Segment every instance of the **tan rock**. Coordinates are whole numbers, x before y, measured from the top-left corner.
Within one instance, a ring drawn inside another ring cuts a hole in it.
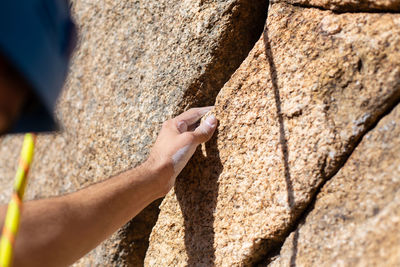
[[[262,31],[265,21],[268,1],[236,0],[218,0],[96,1],[74,0],[72,7],[80,32],[80,45],[75,55],[68,81],[57,111],[59,118],[65,127],[65,132],[55,135],[41,135],[38,139],[38,147],[31,175],[32,179],[28,189],[28,197],[32,199],[74,191],[139,164],[145,159],[163,121],[191,106],[212,104],[219,90],[248,54]],[[138,217],[110,241],[100,247],[88,257],[81,261],[81,265],[121,266],[126,265],[142,265],[150,231],[158,213],[158,206],[156,202],[152,207]],[[2,191],[11,189],[21,138],[6,137],[1,140],[0,179]],[[8,199],[6,194],[0,199],[4,202]]]
[[[322,189],[311,212],[307,216],[304,223],[286,240],[279,257],[272,262],[271,266],[400,266],[400,167],[400,106],[397,106],[392,112],[379,122],[377,126],[365,136],[344,166]]]
[[[273,0],[273,2],[286,2],[292,4],[310,7],[315,7],[334,10],[337,11],[400,11],[400,0]]]
[[[378,119],[400,99],[400,14],[360,14],[354,13],[336,14],[329,11],[296,7],[284,4],[274,4],[270,7],[266,31],[247,58],[218,95],[215,112],[220,122],[216,136],[196,156],[178,179],[175,189],[163,200],[159,217],[151,235],[149,249],[146,255],[145,266],[247,266],[265,256],[273,247],[282,242],[293,224],[311,201],[318,187],[338,170],[364,134]]]

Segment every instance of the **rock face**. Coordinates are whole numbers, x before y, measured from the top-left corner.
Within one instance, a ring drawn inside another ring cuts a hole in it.
[[[216,136],[212,141],[202,148],[180,176],[174,190],[162,201],[160,215],[152,233],[145,261],[146,266],[246,266],[257,262],[282,243],[310,203],[323,182],[335,175],[352,152],[364,134],[389,110],[399,102],[400,94],[400,15],[379,13],[352,13],[338,14],[318,9],[297,7],[283,3],[274,3],[270,8],[265,32],[248,57],[217,96],[215,113],[220,122]]]
[[[391,11],[400,11],[400,0],[273,0],[273,2],[286,2],[291,4],[304,6],[311,7],[316,7],[338,11]]]
[[[372,131],[367,134],[341,170],[322,189],[318,196],[313,209],[307,217],[304,223],[286,240],[278,258],[270,266],[393,266],[400,266],[400,209],[400,170],[399,166],[400,146],[400,106],[397,106],[392,112],[381,121]]]
[[[212,104],[219,90],[248,54],[262,31],[265,20],[268,1],[236,0],[200,0],[124,1],[120,2],[108,1],[94,2],[77,0],[72,2],[72,9],[80,30],[80,40],[65,90],[56,113],[66,129],[63,133],[39,136],[35,162],[31,174],[32,179],[28,191],[28,198],[37,198],[71,192],[137,165],[145,159],[163,121],[191,106]],[[80,262],[84,265],[119,266],[123,265],[136,266],[142,265],[151,228],[154,224],[158,213],[158,206],[156,202],[110,240]],[[1,141],[1,186],[4,190],[10,188],[22,138],[5,137]],[[2,203],[7,201],[8,194],[3,194]]]
[[[80,38],[66,86],[57,108],[57,116],[66,129],[62,133],[39,135],[27,198],[32,199],[72,192],[139,164],[144,161],[163,121],[190,107],[215,104],[215,113],[220,122],[214,138],[200,148],[179,177],[175,187],[162,202],[160,216],[158,207],[161,201],[155,202],[111,238],[80,261],[75,266],[231,266],[272,265],[276,266],[345,265],[400,265],[400,211],[399,127],[400,111],[400,15],[400,0],[271,0],[266,28],[258,42],[267,16],[268,0],[140,0],[116,2],[73,0],[72,7],[80,32]],[[22,140],[21,136],[0,138],[0,185],[3,190],[10,189]],[[11,190],[0,195],[0,201],[6,203]]]

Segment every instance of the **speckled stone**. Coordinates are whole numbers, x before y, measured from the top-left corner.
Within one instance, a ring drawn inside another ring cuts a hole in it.
[[[366,131],[400,100],[400,14],[335,13],[312,8],[302,8],[280,3],[270,7],[266,30],[247,58],[218,95],[214,112],[219,120],[218,130],[214,138],[200,150],[179,178],[173,192],[167,195],[160,207],[161,211],[150,238],[150,244],[145,261],[145,266],[247,266],[257,262],[283,241],[293,225],[311,201],[319,186],[338,171]]]
[[[268,0],[164,0],[99,1],[74,0],[71,7],[79,27],[80,38],[66,86],[58,107],[57,114],[65,129],[63,133],[39,136],[37,152],[31,175],[32,179],[28,189],[28,198],[38,198],[71,192],[135,166],[144,161],[163,121],[190,107],[213,104],[217,93],[245,58],[261,34],[265,22]],[[158,212],[158,203],[155,203],[111,239],[98,248],[78,264],[84,266],[125,266],[142,266],[150,231],[155,222]],[[0,171],[0,182],[2,191],[10,190],[22,137],[6,137],[1,140]],[[8,199],[8,191],[0,196],[3,203]]]
[[[400,106],[397,106],[392,112],[383,119],[379,123],[373,130],[366,135],[344,166],[322,189],[311,212],[307,216],[305,222],[292,233],[286,241],[278,257],[270,266],[394,266],[400,266],[400,163]]]
[[[400,0],[273,0],[270,2],[286,2],[292,4],[310,7],[315,7],[319,8],[328,9],[341,12],[350,11],[354,12],[365,11],[400,11]]]

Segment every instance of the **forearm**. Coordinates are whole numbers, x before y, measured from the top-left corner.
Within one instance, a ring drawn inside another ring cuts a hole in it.
[[[210,111],[212,107],[190,109],[175,118],[164,122],[160,133],[150,153],[149,159],[141,166],[116,176],[106,181],[65,196],[49,199],[28,202],[24,205],[20,230],[15,246],[14,260],[15,266],[66,266],[77,260],[96,246],[136,215],[144,208],[154,200],[167,194],[174,184],[177,176],[186,164],[200,143],[205,142],[210,139],[216,128],[217,122],[214,116],[210,116],[198,125],[196,124],[203,115]],[[0,221],[4,221],[6,206],[0,209]]]
[[[161,196],[159,187],[154,176],[160,175],[160,169],[152,170],[144,165],[126,172],[95,185],[65,196],[54,198],[28,202],[24,206],[20,230],[16,243],[15,258],[15,266],[64,266],[72,263],[91,250],[136,215],[151,202]]]

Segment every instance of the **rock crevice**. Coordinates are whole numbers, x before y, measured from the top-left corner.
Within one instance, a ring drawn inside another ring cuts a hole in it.
[[[387,159],[390,151],[391,165],[381,169],[379,165],[369,180],[376,182],[382,195],[398,194],[399,190],[387,190],[393,183],[388,170],[397,175],[399,169],[389,168],[398,163],[398,155],[391,145],[391,139],[400,142],[390,130],[397,130],[400,104],[400,0],[272,0],[267,13],[268,0],[139,0],[123,2],[74,0],[72,8],[81,33],[81,39],[57,113],[66,130],[60,134],[39,136],[36,157],[31,173],[35,180],[29,187],[28,198],[33,199],[71,192],[144,162],[163,121],[190,107],[215,104],[214,112],[220,123],[214,137],[199,149],[177,180],[176,186],[160,204],[156,202],[104,243],[78,262],[76,266],[153,266],[245,266],[268,263],[286,266],[308,261],[320,257],[307,258],[303,252],[319,246],[306,239],[325,237],[320,232],[334,235],[334,225],[325,222],[323,232],[313,228],[322,219],[346,221],[351,215],[352,206],[342,213],[335,205],[333,191],[338,191],[341,201],[352,200],[349,192],[362,199],[365,210],[358,213],[365,217],[377,215],[387,219],[387,202],[369,203],[353,181],[359,179],[365,191],[377,189],[354,175],[373,162],[373,155],[365,158],[363,154],[373,154],[375,147],[380,148],[379,159]],[[20,141],[19,137],[1,138],[0,184],[10,189]],[[335,213],[327,213],[321,200],[331,204]],[[367,222],[369,231],[378,224]],[[352,265],[352,259],[347,258],[344,265]],[[260,38],[268,12],[268,18],[264,32]],[[345,241],[353,239],[342,232]],[[382,238],[377,233],[372,243]],[[7,201],[6,195],[0,195],[1,201]],[[349,183],[354,188],[343,188]],[[390,243],[393,250],[399,247]]]
[[[306,8],[314,8],[322,10],[330,10],[338,14],[343,13],[400,13],[400,0],[332,0],[271,0],[270,3],[285,3],[290,4],[294,6]]]
[[[277,241],[272,244],[268,244],[269,240],[262,240],[260,246],[260,247],[267,247],[271,249],[264,250],[268,253],[262,256],[262,260],[254,265],[259,267],[266,266],[273,262],[277,256],[279,256],[283,246],[290,236],[292,235],[295,240],[298,233],[299,227],[304,223],[310,213],[314,211],[315,204],[321,191],[328,182],[335,177],[346,164],[353,154],[354,152],[363,140],[363,138],[376,128],[380,121],[384,119],[395,109],[400,106],[400,94],[395,100],[391,107],[390,105],[387,111],[378,117],[374,123],[364,132],[351,148],[348,154],[344,156],[342,160],[334,171],[327,177],[323,181],[317,188],[310,202],[306,207],[303,212],[296,220],[292,225],[288,227],[288,231],[282,239],[282,241]]]
[[[57,109],[57,115],[65,130],[61,133],[39,136],[35,160],[30,173],[36,182],[29,184],[28,199],[42,198],[72,192],[138,165],[145,160],[161,126],[162,122],[193,106],[213,104],[220,89],[247,56],[262,32],[267,14],[268,0],[163,0],[153,1],[137,0],[124,2],[72,0],[72,12],[79,29],[80,41],[73,60],[65,87]],[[151,229],[157,219],[159,202],[155,202],[109,239],[78,262],[76,266],[142,266]],[[10,188],[14,171],[12,161],[18,154],[17,148],[20,141],[16,136],[1,139],[0,182],[2,187]],[[6,201],[8,195],[1,195],[0,200]]]
[[[348,13],[338,14],[331,11],[298,7],[283,3],[275,3],[270,6],[267,25],[263,37],[257,43],[245,61],[226,84],[217,97],[215,113],[220,122],[216,136],[205,148],[204,153],[197,153],[178,181],[175,190],[164,199],[157,224],[153,229],[145,262],[149,266],[189,265],[244,266],[254,264],[283,242],[310,204],[324,181],[337,173],[365,133],[389,110],[398,102],[400,95],[399,39],[397,34],[400,21],[397,14]]]
[[[398,161],[400,141],[399,132],[400,105],[397,105],[379,121],[377,125],[365,135],[346,163],[332,179],[325,183],[318,195],[312,209],[293,232],[288,237],[276,257],[270,259],[271,266],[312,266],[322,264],[328,266],[340,264],[360,266],[398,266],[400,260],[399,249],[399,238],[400,214],[398,208],[400,201],[400,170],[398,166]],[[266,262],[260,266],[265,266],[269,262]]]
[[[398,88],[392,98],[387,103],[387,108],[382,114],[378,114],[374,119],[368,122],[369,126],[353,140],[347,144],[348,149],[346,151],[339,160],[337,165],[328,176],[325,173],[326,162],[322,164],[321,168],[322,180],[321,184],[317,186],[313,195],[310,201],[306,206],[303,211],[293,223],[287,227],[287,231],[281,239],[275,240],[260,239],[253,249],[256,253],[250,253],[249,259],[244,259],[244,262],[254,262],[254,259],[262,258],[261,263],[255,263],[255,265],[267,265],[279,254],[284,243],[291,234],[296,232],[299,226],[313,209],[315,203],[321,190],[327,182],[329,182],[344,166],[363,139],[369,132],[374,130],[378,123],[395,109],[400,104],[400,83],[399,81]],[[271,50],[270,42],[268,38],[268,28],[266,28],[263,35],[267,60],[270,68],[271,82],[274,89],[275,99],[277,107],[277,116],[280,122],[280,141],[282,145],[282,153],[286,162],[288,157],[287,147],[285,133],[283,126],[284,125],[283,118],[281,114],[281,101],[278,88],[278,79],[276,71],[276,68]],[[316,7],[293,3],[289,3],[290,1],[284,1],[276,0],[271,3],[285,2],[295,7],[304,9],[311,8],[315,8],[324,11],[330,11],[321,7]],[[290,180],[289,166],[285,166],[285,175],[290,193],[292,186]],[[293,194],[289,194],[288,197],[289,206],[294,207]],[[373,13],[389,13],[379,9],[378,12],[370,12]],[[263,250],[269,254],[263,255],[259,252]],[[359,11],[355,11],[354,13],[359,13]]]

